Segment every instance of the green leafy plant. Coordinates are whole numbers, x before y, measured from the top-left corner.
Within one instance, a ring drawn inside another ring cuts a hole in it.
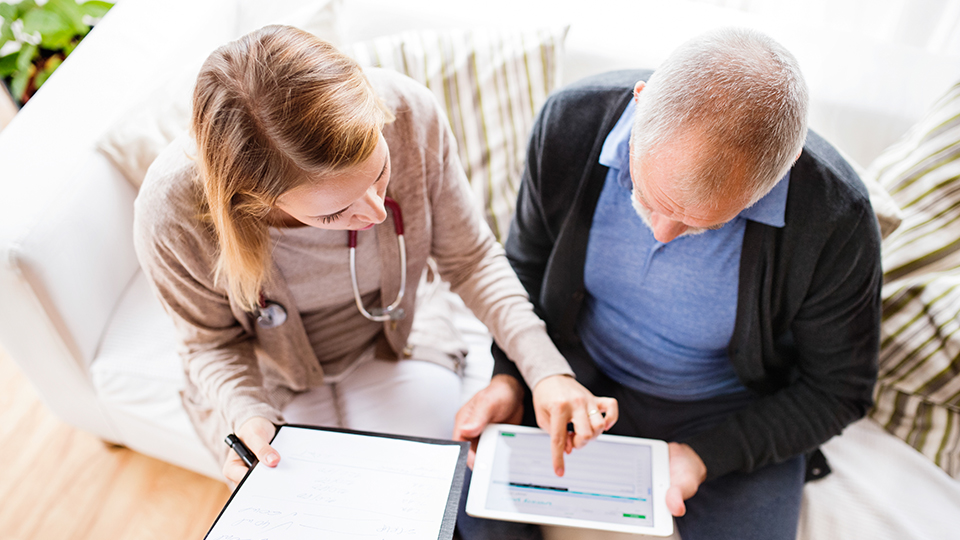
[[[92,0],[77,4],[77,0],[48,0],[42,4],[35,0],[23,0],[17,3],[0,3],[0,74],[16,101],[23,104],[35,93],[87,34],[91,28],[114,4],[104,1]]]

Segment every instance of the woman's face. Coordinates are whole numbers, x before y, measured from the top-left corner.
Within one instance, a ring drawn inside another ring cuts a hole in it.
[[[287,191],[278,198],[276,206],[290,217],[306,225],[322,229],[339,230],[364,230],[382,222],[387,216],[383,203],[390,177],[390,165],[389,148],[381,134],[378,145],[370,157],[357,165],[325,177],[316,182],[309,182]]]

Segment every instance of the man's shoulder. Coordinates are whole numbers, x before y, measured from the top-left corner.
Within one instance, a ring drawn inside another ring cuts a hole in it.
[[[553,93],[549,98],[546,107],[552,107],[569,108],[573,110],[580,110],[585,106],[592,110],[607,107],[611,104],[618,104],[623,100],[625,95],[631,92],[636,82],[642,80],[646,81],[653,72],[650,70],[619,70],[594,75],[575,81]]]
[[[869,206],[869,193],[851,164],[826,140],[814,131],[810,129],[801,154],[790,175],[813,191],[823,191],[822,195],[837,201],[838,197],[849,204]]]
[[[801,155],[791,170],[791,184],[788,202],[788,224],[798,225],[809,234],[814,229],[849,229],[859,222],[876,222],[867,189],[854,169],[834,147],[822,137],[811,130],[808,135]]]

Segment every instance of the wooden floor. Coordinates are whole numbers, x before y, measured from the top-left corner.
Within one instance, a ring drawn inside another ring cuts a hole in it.
[[[0,540],[40,540],[201,539],[231,493],[224,484],[126,449],[108,447],[97,438],[63,423],[44,406],[27,380],[8,356],[0,349]]]

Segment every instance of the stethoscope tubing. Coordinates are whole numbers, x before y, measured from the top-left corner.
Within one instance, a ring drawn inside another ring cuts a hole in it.
[[[372,321],[379,322],[401,319],[404,315],[403,310],[399,308],[405,294],[406,276],[406,254],[402,213],[399,204],[393,199],[389,197],[384,197],[384,205],[391,213],[398,242],[401,275],[399,292],[394,302],[385,308],[375,308],[369,311],[364,307],[360,294],[356,269],[356,251],[358,231],[354,230],[348,231],[348,240],[351,281],[356,305],[361,314],[366,318]]]
[[[363,305],[359,289],[356,271],[356,247],[351,247],[349,256],[352,286],[354,294],[354,298],[358,309],[363,316],[372,321],[380,322],[403,318],[403,309],[398,309],[403,299],[405,293],[406,275],[406,258],[404,238],[402,234],[398,234],[398,243],[400,255],[401,275],[401,280],[398,294],[394,302],[385,308],[372,310],[374,313],[367,311]]]

